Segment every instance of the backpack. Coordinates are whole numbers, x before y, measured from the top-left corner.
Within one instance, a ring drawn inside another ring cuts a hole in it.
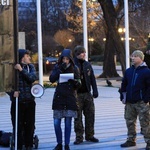
[[[9,147],[10,143],[10,136],[12,136],[12,134],[13,133],[9,132],[0,131],[0,145],[5,147]]]

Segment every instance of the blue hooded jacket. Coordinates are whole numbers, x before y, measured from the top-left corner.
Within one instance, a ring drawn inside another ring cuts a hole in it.
[[[150,68],[149,70],[147,66],[144,61],[141,65],[136,68],[133,66],[132,66],[126,70],[124,77],[122,81],[121,90],[122,94],[124,92],[126,92],[126,102],[133,103],[135,103],[139,101],[144,101],[145,103],[150,102]]]

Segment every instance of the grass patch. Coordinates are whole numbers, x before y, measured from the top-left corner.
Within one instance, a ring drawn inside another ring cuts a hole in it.
[[[57,85],[56,81],[55,83],[48,82],[44,82],[43,84],[44,88],[55,88]]]

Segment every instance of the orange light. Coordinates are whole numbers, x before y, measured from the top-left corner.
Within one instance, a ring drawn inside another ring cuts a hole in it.
[[[46,64],[49,64],[49,61],[47,59]]]

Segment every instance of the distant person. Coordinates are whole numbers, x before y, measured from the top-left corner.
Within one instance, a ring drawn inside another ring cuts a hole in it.
[[[31,58],[28,51],[24,49],[19,49],[19,63],[15,65],[15,69],[18,70],[19,76],[18,91],[15,91],[11,97],[12,102],[11,105],[11,116],[13,127],[13,132],[15,137],[15,127],[16,111],[15,113],[16,107],[16,101],[15,97],[18,97],[18,147],[17,145],[18,150],[22,150],[24,145],[26,149],[24,150],[32,150],[33,146],[33,140],[35,125],[35,106],[36,106],[35,102],[35,98],[32,96],[31,91],[32,84],[37,78],[35,67],[31,63]]]
[[[144,56],[145,54],[144,60],[146,63],[149,69],[150,67],[150,50],[146,50],[148,51],[145,51]]]
[[[65,124],[64,142],[65,144],[64,149],[66,150],[70,150],[69,145],[70,141],[71,131],[72,118],[76,118],[77,116],[77,108],[78,110],[77,103],[77,88],[80,87],[81,84],[79,70],[77,66],[75,66],[72,55],[71,50],[67,49],[64,49],[62,52],[57,64],[55,66],[51,73],[49,78],[51,83],[57,82],[57,86],[54,95],[52,107],[53,111],[54,123],[55,132],[57,141],[57,145],[56,146],[53,150],[61,150],[63,149],[62,146],[63,141],[62,136],[61,122],[62,118],[64,118]],[[61,82],[60,77],[62,75],[67,75],[67,73],[73,73],[73,78],[63,82]]]
[[[80,76],[82,85],[77,91],[78,95],[78,104],[79,108],[78,112],[78,116],[79,117],[75,118],[74,126],[76,137],[74,144],[79,144],[83,142],[84,138],[83,136],[85,130],[85,139],[86,141],[95,142],[99,142],[99,140],[98,139],[94,137],[94,131],[95,113],[94,98],[97,98],[98,96],[98,91],[93,69],[90,63],[87,61],[85,59],[86,54],[85,49],[84,47],[79,45],[80,46],[76,46],[74,50],[75,56],[75,60],[74,58],[75,63],[79,68],[80,72]],[[83,113],[85,117],[85,128],[83,124],[83,119],[82,117]]]
[[[125,110],[124,115],[126,122],[128,132],[128,137],[126,142],[122,144],[121,143],[121,147],[128,147],[135,146],[136,144],[136,125],[137,117],[139,117],[140,124],[141,126],[145,141],[147,143],[146,148],[146,150],[150,150],[150,108],[149,104],[150,98],[150,68],[149,70],[144,60],[144,56],[143,52],[139,50],[135,50],[132,54],[131,56],[132,66],[125,71],[125,74],[122,81],[121,88],[122,99],[122,103],[125,104]]]

